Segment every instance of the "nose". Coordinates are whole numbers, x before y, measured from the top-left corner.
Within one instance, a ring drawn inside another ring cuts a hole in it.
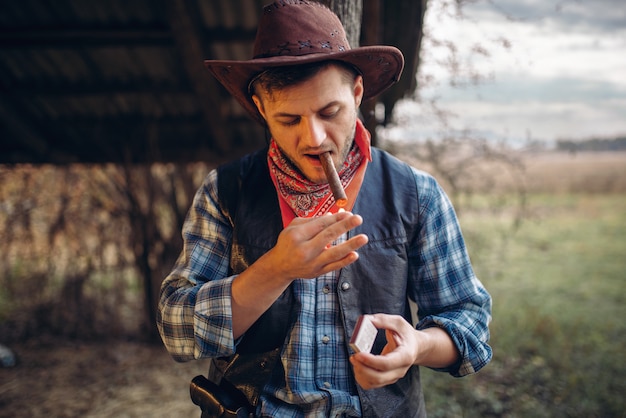
[[[302,135],[302,140],[310,147],[319,147],[323,143],[326,138],[326,132],[325,127],[323,122],[313,116],[312,118],[303,118],[302,123],[303,130]]]

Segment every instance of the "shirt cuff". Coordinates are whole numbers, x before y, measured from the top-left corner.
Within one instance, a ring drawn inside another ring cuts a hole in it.
[[[236,276],[231,276],[223,279],[210,281],[202,286],[197,295],[194,314],[194,328],[196,344],[194,354],[196,358],[229,356],[235,353],[235,343],[232,328],[232,307],[231,303],[232,283]]]
[[[433,368],[434,370],[446,372],[455,377],[460,377],[478,372],[483,367],[490,361],[492,354],[491,349],[485,342],[481,341],[464,328],[460,328],[454,321],[444,317],[429,316],[421,320],[416,327],[419,331],[425,329],[432,327],[438,327],[446,331],[451,338],[459,353],[459,360],[455,363],[445,368]]]

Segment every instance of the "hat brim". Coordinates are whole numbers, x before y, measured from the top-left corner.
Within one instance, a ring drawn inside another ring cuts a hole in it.
[[[248,91],[250,82],[255,76],[268,69],[276,67],[298,65],[327,61],[340,61],[353,65],[361,74],[364,81],[364,99],[370,99],[381,93],[399,80],[404,64],[403,54],[396,48],[391,46],[367,46],[329,54],[321,53],[293,56],[278,56],[254,59],[246,61],[222,60],[204,60],[205,66],[213,75],[233,96],[254,119],[265,125],[265,121],[259,113]]]

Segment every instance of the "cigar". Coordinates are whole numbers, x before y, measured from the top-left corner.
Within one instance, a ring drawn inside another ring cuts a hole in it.
[[[335,168],[329,151],[324,153],[320,154],[320,161],[327,178],[330,187],[338,207],[343,207],[347,205],[347,197],[345,192],[342,186],[337,172]]]

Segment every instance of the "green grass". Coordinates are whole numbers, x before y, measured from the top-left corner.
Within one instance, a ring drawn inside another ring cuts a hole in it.
[[[626,195],[533,195],[528,200],[529,215],[516,229],[506,216],[496,216],[483,210],[461,210],[461,221],[476,271],[493,296],[492,346],[494,350],[493,362],[476,375],[459,379],[424,369],[424,389],[430,417],[625,417],[626,368]]]

